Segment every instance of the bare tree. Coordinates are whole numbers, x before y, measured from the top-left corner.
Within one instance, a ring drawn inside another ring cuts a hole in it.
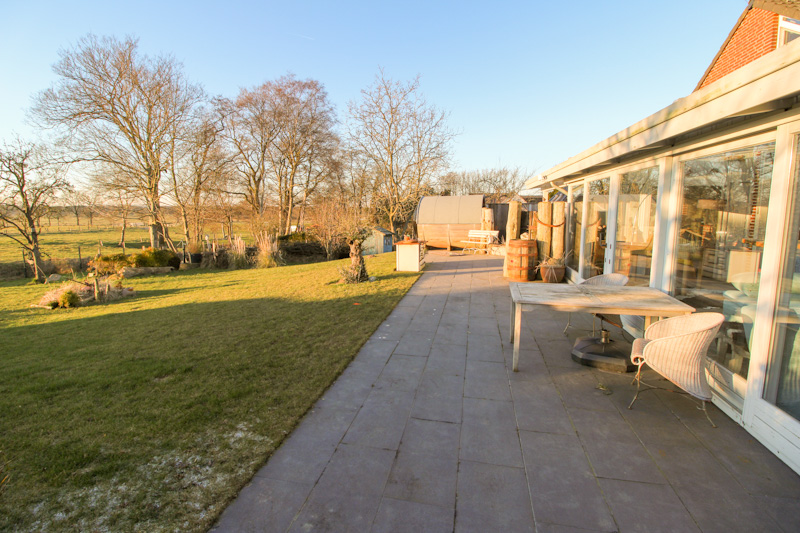
[[[130,186],[132,181],[123,171],[116,167],[99,164],[91,178],[91,186],[95,191],[95,196],[106,198],[105,202],[98,202],[99,210],[106,217],[119,220],[120,226],[120,235],[119,244],[122,248],[124,254],[126,243],[126,233],[129,221],[133,214],[133,209],[136,197],[136,190]]]
[[[329,174],[338,141],[333,129],[336,120],[334,110],[321,83],[315,80],[297,80],[291,75],[280,77],[277,81],[265,83],[278,128],[270,152],[274,187],[277,194],[281,218],[279,229],[282,233],[290,233],[297,195],[301,194],[301,210],[310,195]]]
[[[368,161],[373,180],[373,192],[376,196],[375,207],[394,233],[405,225],[423,189],[442,171],[446,168],[451,142],[455,135],[446,124],[447,114],[428,104],[419,92],[419,77],[407,83],[396,82],[386,78],[382,70],[372,86],[362,91],[361,102],[349,102],[349,140],[353,150],[359,153]]]
[[[224,125],[223,135],[230,151],[233,170],[229,184],[233,186],[226,189],[224,194],[238,194],[242,196],[250,211],[251,224],[254,235],[260,233],[265,229],[268,204],[267,183],[270,171],[270,151],[273,141],[277,135],[278,125],[272,110],[268,88],[265,84],[252,90],[242,89],[235,101],[224,99],[218,101],[217,106]]]
[[[224,167],[228,162],[222,150],[220,135],[223,129],[222,123],[215,114],[203,110],[190,126],[184,143],[174,142],[172,147],[171,166],[169,171],[170,185],[168,194],[177,206],[185,243],[198,243],[201,239],[205,211],[211,199],[211,190],[219,180]]]
[[[497,201],[504,197],[512,196],[522,190],[525,182],[534,174],[517,168],[500,167],[500,168],[455,172],[450,172],[442,176],[438,181],[438,190],[439,194],[458,195],[483,194],[487,196],[490,201]]]
[[[321,83],[314,80],[298,80],[291,74],[249,90],[243,89],[235,101],[220,101],[220,108],[225,119],[225,137],[233,153],[233,161],[241,192],[251,209],[256,225],[264,225],[269,206],[276,206],[278,214],[277,221],[279,233],[290,233],[295,214],[295,206],[300,206],[298,219],[302,221],[304,206],[317,187],[330,176],[338,146],[338,138],[333,130],[336,121],[333,108]],[[254,233],[262,230],[254,226]]]
[[[1,233],[18,243],[23,249],[32,254],[34,273],[37,280],[44,281],[45,277],[41,269],[42,259],[39,238],[39,219],[49,211],[51,203],[58,193],[69,190],[69,183],[64,179],[64,166],[55,163],[41,146],[17,140],[13,146],[5,145],[0,152],[0,220],[13,231]]]
[[[120,41],[115,38],[89,35],[79,40],[73,48],[60,51],[60,60],[52,67],[59,77],[54,86],[38,95],[32,115],[43,125],[60,128],[69,146],[80,153],[82,158],[115,166],[131,181],[128,188],[135,190],[148,209],[151,245],[158,248],[165,242],[171,245],[161,207],[161,178],[170,166],[170,146],[204,95],[201,88],[188,82],[184,77],[181,66],[174,58],[166,56],[152,58],[138,53],[138,40],[130,38]]]
[[[82,200],[83,202],[83,196],[81,192],[74,188],[72,188],[66,191],[61,195],[61,199],[64,203],[63,207],[73,215],[75,219],[75,223],[78,228],[80,228],[81,221],[80,216],[83,211]]]

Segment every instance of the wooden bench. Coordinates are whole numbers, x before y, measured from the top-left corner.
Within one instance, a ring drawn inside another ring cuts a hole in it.
[[[463,249],[464,253],[470,251],[474,253],[485,251],[487,251],[488,245],[499,242],[499,230],[469,230],[468,235],[468,240],[460,242],[466,245]]]

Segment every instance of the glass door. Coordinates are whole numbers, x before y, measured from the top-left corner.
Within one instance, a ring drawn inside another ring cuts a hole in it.
[[[568,240],[569,244],[566,261],[568,267],[578,273],[579,268],[582,226],[582,222],[584,199],[584,183],[570,186],[571,196],[571,200],[568,205],[569,213]]]
[[[682,175],[681,206],[674,287],[675,297],[701,311],[720,312],[726,318],[709,353],[709,380],[713,389],[738,413],[742,412],[749,370],[765,245],[765,235],[775,155],[775,143],[770,142],[683,160],[680,167]]]
[[[603,273],[604,269],[610,192],[610,178],[602,178],[588,183],[588,192],[586,202],[586,221],[583,231],[583,238],[584,242],[582,270],[581,275],[584,280]]]
[[[783,244],[773,253],[765,254],[765,264],[777,264],[777,271],[768,272],[765,266],[763,275],[770,275],[769,294],[760,295],[757,311],[758,318],[752,352],[755,364],[751,365],[752,377],[749,384],[743,419],[753,434],[800,474],[800,245],[800,122],[779,128],[775,171],[782,190],[790,191],[789,195],[776,195],[775,201],[770,203],[770,217],[767,240]]]
[[[659,166],[628,172],[621,175],[617,207],[613,271],[625,274],[629,279],[628,286],[648,286],[650,281],[657,206],[657,198],[659,178]]]

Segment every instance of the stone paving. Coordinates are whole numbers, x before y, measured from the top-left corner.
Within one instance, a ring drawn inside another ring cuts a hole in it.
[[[303,421],[226,510],[212,531],[427,532],[569,532],[696,531],[711,532],[800,531],[800,477],[713,405],[708,411],[719,427],[714,430],[688,397],[666,391],[645,391],[631,411],[626,408],[634,393],[630,375],[604,373],[575,363],[569,358],[573,338],[591,328],[591,318],[575,313],[569,339],[562,334],[567,316],[545,311],[524,314],[520,371],[512,373],[508,326],[510,297],[500,258],[429,252],[424,274]]]

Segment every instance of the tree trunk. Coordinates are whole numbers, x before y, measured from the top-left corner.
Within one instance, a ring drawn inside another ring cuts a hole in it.
[[[42,262],[41,253],[39,248],[38,239],[35,232],[32,232],[33,241],[31,249],[32,255],[34,276],[37,281],[41,283],[45,283],[46,277],[42,269]]]
[[[490,208],[482,208],[481,226],[481,230],[486,230],[490,231],[494,230],[494,221],[493,210]]]
[[[548,202],[540,202],[538,205],[538,221],[542,223],[537,224],[538,255],[540,262],[551,257],[551,228],[547,225],[551,224],[552,216],[551,204]]]
[[[127,225],[127,217],[123,217],[122,222],[121,234],[120,236],[119,245],[123,248],[123,252],[124,254],[125,245],[125,241]]]
[[[351,239],[347,241],[350,248],[350,254],[351,264],[349,269],[350,271],[350,280],[344,280],[356,283],[368,280],[368,274],[365,265],[364,259],[362,255],[362,241],[359,239]]]
[[[521,203],[517,201],[513,201],[509,203],[508,220],[506,230],[506,242],[519,238],[521,225],[521,218],[522,214],[521,209]]]

